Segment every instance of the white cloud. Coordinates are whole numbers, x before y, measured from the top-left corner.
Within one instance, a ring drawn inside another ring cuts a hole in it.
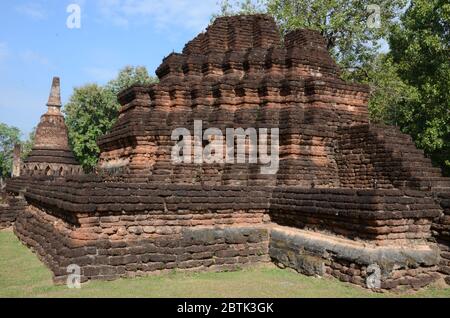
[[[27,63],[33,64],[48,65],[50,64],[49,60],[44,56],[43,56],[36,52],[31,50],[27,50],[25,51],[20,53],[19,55],[22,60]]]
[[[9,50],[8,46],[6,42],[0,42],[0,62],[4,61],[9,55]]]
[[[168,1],[154,0],[99,0],[98,5],[102,19],[109,21],[118,26],[126,27],[132,24],[142,24],[150,22],[155,25],[159,30],[172,29],[175,27],[181,27],[186,29],[199,31],[207,26],[211,16],[217,9],[217,4],[216,0],[172,0]]]
[[[93,80],[102,83],[107,82],[113,79],[117,76],[117,70],[108,68],[96,67],[86,67],[88,68],[84,68],[84,72]]]
[[[47,13],[46,11],[40,4],[31,2],[15,7],[16,11],[31,18],[35,20],[43,20],[47,18]]]

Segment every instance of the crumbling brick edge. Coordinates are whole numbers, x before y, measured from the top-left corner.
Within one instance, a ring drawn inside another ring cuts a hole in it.
[[[270,257],[277,265],[294,269],[302,274],[335,277],[342,281],[351,283],[365,287],[370,287],[368,280],[371,276],[375,279],[378,274],[379,285],[372,289],[393,290],[407,287],[408,288],[418,289],[426,286],[440,278],[438,263],[440,258],[438,247],[431,244],[419,246],[402,247],[388,246],[372,246],[362,243],[307,231],[277,226],[271,229],[269,251]]]

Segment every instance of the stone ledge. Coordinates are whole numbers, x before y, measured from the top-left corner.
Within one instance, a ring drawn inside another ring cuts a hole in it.
[[[275,226],[271,229],[269,251],[270,257],[281,266],[292,268],[303,274],[324,276],[331,275],[343,281],[354,283],[367,288],[367,280],[372,273],[369,267],[377,266],[380,270],[380,289],[394,289],[402,285],[407,285],[413,288],[420,288],[437,279],[439,275],[436,271],[440,259],[438,247],[431,244],[398,247],[394,246],[385,246],[379,247],[363,243],[318,233]]]

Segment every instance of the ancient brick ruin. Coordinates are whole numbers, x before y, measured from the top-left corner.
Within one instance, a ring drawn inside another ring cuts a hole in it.
[[[64,118],[61,112],[60,79],[56,77],[53,80],[48,102],[47,104],[48,110],[41,118],[41,120],[36,129],[33,147],[31,152],[24,163],[20,173],[31,176],[41,175],[52,176],[60,176],[77,174],[81,173],[81,168],[78,164],[69,146],[67,128],[64,121]]]
[[[394,127],[379,126],[369,123],[367,107],[369,87],[344,82],[319,33],[311,30],[295,30],[282,39],[274,21],[265,15],[218,18],[208,29],[186,45],[182,54],[170,54],[156,71],[161,82],[152,85],[131,87],[117,96],[122,106],[117,122],[110,132],[98,140],[101,152],[97,174],[80,175],[67,147],[67,137],[57,103],[49,102],[49,112],[43,116],[35,148],[24,167],[27,172],[9,181],[7,187],[10,196],[22,202],[13,230],[23,243],[30,247],[52,271],[56,282],[66,282],[68,264],[81,266],[83,280],[127,277],[170,270],[235,270],[244,266],[272,261],[310,275],[334,276],[341,280],[367,287],[367,282],[380,270],[381,289],[420,288],[443,276],[449,283],[450,265],[450,184],[406,135]],[[203,120],[203,128],[279,128],[279,172],[271,176],[260,173],[260,164],[175,164],[171,161],[172,131],[180,127],[192,129],[195,120]],[[52,163],[69,165],[62,168]],[[52,128],[63,133],[54,134]]]

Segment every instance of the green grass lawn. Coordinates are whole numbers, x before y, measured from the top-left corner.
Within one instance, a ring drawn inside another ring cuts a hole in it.
[[[332,279],[308,277],[289,270],[283,270],[273,267],[262,267],[234,272],[187,274],[174,272],[169,274],[130,279],[121,279],[110,282],[104,282],[96,281],[83,284],[81,289],[77,290],[69,289],[64,286],[53,286],[51,278],[51,273],[37,258],[30,250],[23,246],[10,230],[0,231],[0,297],[399,297],[450,297],[450,288],[444,288],[435,286],[415,293],[399,294],[386,293],[382,294],[375,293]]]

